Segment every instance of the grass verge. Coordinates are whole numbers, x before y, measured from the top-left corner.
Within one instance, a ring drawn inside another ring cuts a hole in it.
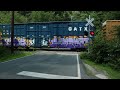
[[[83,59],[82,57],[82,59],[84,62],[85,63],[91,66],[97,70],[100,71],[105,71],[107,73],[108,77],[108,78],[113,79],[120,79],[120,71],[117,71],[113,69],[109,66],[104,64],[97,64],[89,59]]]
[[[34,54],[34,51],[29,52],[31,51],[14,51],[14,54],[11,54],[10,50],[5,48],[1,48],[3,49],[0,49],[1,50],[3,51],[0,51],[0,62],[2,62],[14,59],[22,57],[27,56]]]

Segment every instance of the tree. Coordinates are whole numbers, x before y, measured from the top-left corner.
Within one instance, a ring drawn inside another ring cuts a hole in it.
[[[47,21],[45,22],[49,21],[53,21],[54,19],[53,13],[54,14],[53,12],[37,11],[32,11],[30,16],[28,18],[29,21],[32,22],[43,22]]]
[[[18,13],[24,16],[26,16],[30,14],[31,14],[32,11],[18,11]]]
[[[0,11],[0,23],[3,24],[9,24],[10,22],[10,18],[11,16],[10,11]]]
[[[27,17],[24,16],[20,14],[16,11],[15,14],[15,23],[26,23],[27,21]]]

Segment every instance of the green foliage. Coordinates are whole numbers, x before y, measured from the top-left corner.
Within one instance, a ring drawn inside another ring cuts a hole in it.
[[[80,57],[82,59],[89,59],[89,54],[86,52],[81,52]]]
[[[14,17],[14,22],[17,23],[26,23],[27,21],[27,17],[24,16],[20,14],[16,11],[14,15],[15,19]]]
[[[69,20],[76,21],[85,21],[86,17],[89,17],[87,16],[91,15],[91,17],[95,18],[94,22],[93,22],[98,30],[99,29],[100,29],[103,22],[108,19],[120,19],[120,11],[15,11],[15,22],[18,23],[33,22],[38,22],[53,21],[71,21]],[[11,11],[0,11],[0,23],[4,24],[6,23],[10,23],[11,21]]]
[[[120,20],[120,11],[108,11],[106,17],[110,20]]]
[[[91,66],[97,70],[98,71],[102,71],[106,73],[103,73],[107,76],[108,76],[109,79],[120,79],[120,71],[116,70],[115,70],[109,66],[105,64],[98,64],[94,62],[89,60],[90,59],[88,59],[84,60],[85,63]]]
[[[93,42],[93,45],[90,46],[90,51],[89,58],[93,61],[97,63],[104,64],[106,64],[112,67],[113,69],[120,70],[120,37],[119,39],[120,35],[119,37],[120,33],[120,29],[119,26],[116,30],[117,32],[116,34],[117,36],[118,37],[110,41],[105,41],[104,39],[101,31],[98,31],[96,36]]]
[[[108,50],[109,54],[109,60],[110,60],[108,64],[113,68],[117,70],[120,70],[120,26],[116,27],[116,38],[111,42],[109,42],[110,46],[110,49]]]
[[[10,11],[0,11],[0,23],[5,24],[11,23],[10,22],[11,15]]]
[[[29,17],[28,18],[29,21],[32,22],[42,22],[55,21],[56,18],[60,18],[59,19],[61,18],[57,16],[54,16],[54,12],[50,12],[42,11],[32,11]]]
[[[24,16],[26,16],[30,14],[32,12],[30,11],[18,11],[18,13]]]
[[[5,48],[5,47],[0,46],[0,57],[4,57],[2,56],[9,54],[10,52],[10,50]]]
[[[11,54],[11,50],[8,48],[6,48],[2,46],[0,46],[0,62],[1,62],[13,59],[19,58],[25,56],[31,55],[35,52],[33,50],[33,52],[19,51],[14,51],[14,54]]]
[[[106,59],[104,58],[108,57],[108,52],[107,51],[109,48],[108,44],[102,39],[102,33],[99,31],[97,36],[95,38],[92,45],[90,47],[90,56],[93,61],[97,63],[107,63]]]

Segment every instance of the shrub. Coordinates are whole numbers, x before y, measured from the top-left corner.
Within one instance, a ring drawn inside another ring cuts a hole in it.
[[[2,56],[7,54],[11,52],[10,51],[9,49],[2,46],[0,46],[0,57],[2,57]]]
[[[89,59],[90,57],[89,53],[87,52],[81,52],[80,57],[82,59]]]
[[[109,63],[107,64],[113,68],[113,69],[118,70],[120,71],[120,57],[119,59],[117,58],[113,58],[115,59],[111,59]]]
[[[118,37],[110,41],[107,41],[103,39],[102,34],[100,31],[94,40],[93,45],[90,46],[90,59],[95,62],[98,63],[103,64],[107,64],[113,68],[117,70],[120,70],[120,38]],[[120,29],[119,32],[118,34],[120,34]]]
[[[107,51],[109,47],[108,46],[108,45],[103,42],[98,43],[100,44],[95,43],[93,44],[95,45],[90,48],[92,49],[90,53],[91,57],[91,59],[95,60],[94,61],[94,62],[99,63],[106,63],[105,58],[108,57],[108,52]]]
[[[108,57],[108,52],[107,51],[109,48],[109,46],[104,39],[103,40],[102,34],[99,30],[98,33],[94,40],[92,45],[90,47],[90,56],[91,60],[97,63],[106,63],[108,62],[104,59],[107,57]]]
[[[109,57],[109,60],[108,65],[112,67],[113,69],[120,70],[120,45],[118,44],[118,40],[116,43],[116,39],[114,42],[113,40],[111,44],[110,42],[110,49],[108,51],[109,55],[108,59]]]

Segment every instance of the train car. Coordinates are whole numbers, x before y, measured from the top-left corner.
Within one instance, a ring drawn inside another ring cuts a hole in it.
[[[87,22],[53,22],[54,23],[50,24],[51,26],[51,31],[50,29],[51,33],[51,37],[49,41],[49,46],[53,48],[64,48],[77,49],[81,49],[86,48],[88,47],[84,44],[86,44],[90,41],[89,40],[88,36],[87,36],[83,33],[88,32],[88,27],[85,26]],[[92,26],[91,28],[93,29]]]
[[[103,23],[102,28],[103,35],[105,40],[109,41],[114,39],[115,37],[116,39],[116,28],[114,27],[120,26],[120,20],[107,20]]]
[[[87,48],[87,45],[86,45],[89,41],[88,35],[84,34],[87,32],[88,32],[89,28],[88,26],[85,26],[87,22],[81,22],[61,21],[58,21],[54,22],[36,22],[30,23],[18,24],[14,24],[14,40],[14,45],[19,47],[31,47],[40,48],[44,47],[53,48],[65,48],[76,49]],[[0,27],[2,31],[2,38],[4,39],[4,45],[6,41],[5,40],[8,40],[10,43],[10,34],[11,36],[10,28],[11,30],[10,25],[6,24],[2,25],[0,25]],[[94,30],[94,27],[90,27],[91,30]],[[11,44],[7,44],[5,45],[9,45]]]

